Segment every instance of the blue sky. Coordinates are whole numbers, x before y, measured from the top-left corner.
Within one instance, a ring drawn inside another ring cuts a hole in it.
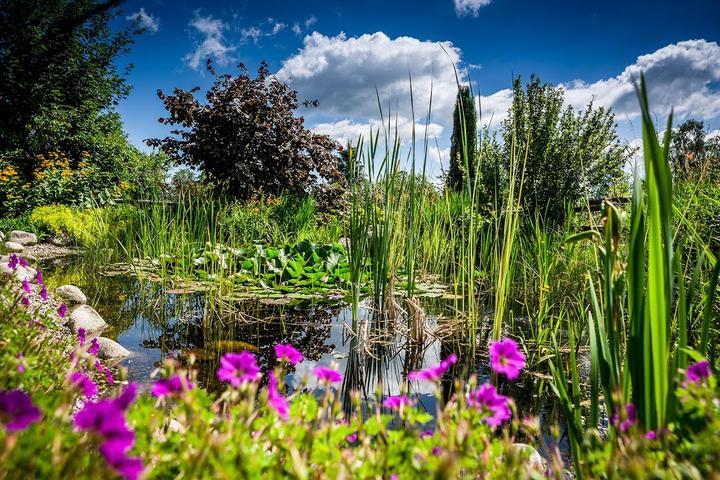
[[[144,138],[164,135],[167,129],[156,121],[164,112],[156,89],[207,87],[212,80],[204,70],[205,58],[212,58],[220,71],[232,72],[239,61],[254,70],[262,59],[268,61],[272,71],[299,91],[301,98],[318,98],[321,107],[303,112],[309,127],[343,140],[365,132],[379,117],[374,99],[376,86],[387,105],[392,104],[399,117],[401,134],[410,132],[408,73],[413,76],[417,122],[423,123],[430,87],[433,82],[433,114],[429,131],[437,137],[441,152],[433,156],[435,174],[439,171],[439,158],[446,167],[455,84],[451,61],[455,62],[464,78],[471,78],[483,107],[484,122],[496,126],[503,117],[511,99],[508,89],[512,76],[536,73],[544,80],[565,86],[567,102],[579,109],[591,99],[615,109],[621,135],[632,143],[639,135],[636,104],[631,84],[641,70],[646,72],[656,115],[661,119],[673,105],[679,118],[702,118],[711,131],[720,129],[720,1],[587,2],[577,1],[538,2],[501,0],[440,0],[429,2],[385,2],[254,1],[214,2],[155,0],[129,0],[125,5],[126,14],[116,22],[118,28],[137,18],[149,28],[137,41],[126,60],[135,66],[129,78],[134,90],[118,107],[132,142],[140,147]]]

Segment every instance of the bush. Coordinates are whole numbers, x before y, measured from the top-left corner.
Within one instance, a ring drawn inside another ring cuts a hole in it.
[[[161,123],[177,127],[169,138],[148,140],[148,145],[160,148],[175,160],[200,169],[206,181],[210,182],[219,190],[237,199],[247,200],[258,194],[280,195],[285,192],[301,196],[344,180],[338,169],[340,146],[327,136],[314,134],[305,128],[303,118],[293,116],[298,106],[297,93],[271,75],[267,65],[262,62],[256,78],[251,78],[242,64],[239,76],[219,75],[206,95],[207,101],[202,103],[196,96],[198,88],[190,91],[175,89],[173,95],[158,94],[169,114]],[[208,69],[215,77],[215,72],[209,63]]]
[[[51,236],[66,237],[75,244],[83,247],[96,246],[102,242],[113,239],[123,230],[132,219],[135,210],[128,206],[115,206],[99,208],[84,209],[62,205],[47,205],[34,209],[29,217],[29,221],[34,227]]]

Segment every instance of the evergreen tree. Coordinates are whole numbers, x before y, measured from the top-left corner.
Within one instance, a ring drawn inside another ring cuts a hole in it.
[[[474,180],[476,167],[475,165],[477,145],[476,120],[476,111],[470,88],[466,86],[461,86],[458,91],[453,118],[453,131],[451,139],[450,164],[447,176],[447,184],[449,188],[458,191],[463,189],[468,183],[472,184]]]

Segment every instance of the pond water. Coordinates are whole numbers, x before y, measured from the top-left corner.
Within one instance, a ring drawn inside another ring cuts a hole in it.
[[[47,283],[52,288],[65,284],[77,285],[87,295],[88,301],[110,325],[103,335],[114,339],[131,352],[132,356],[119,363],[127,369],[128,379],[147,389],[154,371],[168,356],[186,362],[194,358],[200,386],[212,391],[221,391],[224,387],[215,376],[221,354],[246,350],[254,352],[262,369],[266,372],[275,366],[274,344],[290,343],[303,353],[305,359],[289,371],[286,381],[291,390],[305,384],[311,389],[314,385],[313,368],[317,365],[334,366],[344,374],[343,393],[358,389],[364,402],[377,401],[379,396],[398,394],[408,372],[435,364],[452,352],[452,345],[427,336],[422,348],[410,348],[406,336],[394,334],[380,335],[366,332],[356,336],[351,332],[352,314],[350,306],[341,300],[318,302],[301,301],[285,304],[274,299],[258,299],[231,304],[219,303],[203,292],[187,292],[124,274],[109,275],[90,270],[78,259],[42,265]],[[522,414],[540,414],[544,425],[558,419],[550,396],[538,394],[538,385],[543,378],[525,374],[520,381],[501,385],[501,390],[515,399]],[[431,331],[452,311],[450,302],[426,301],[426,325]],[[411,381],[410,389],[421,405],[433,414],[436,407],[432,385]],[[488,358],[460,359],[459,368],[474,371],[481,382],[489,379]],[[359,313],[362,325],[370,325],[373,317],[368,304],[362,304]],[[449,394],[453,385],[449,378],[443,386],[444,394]]]

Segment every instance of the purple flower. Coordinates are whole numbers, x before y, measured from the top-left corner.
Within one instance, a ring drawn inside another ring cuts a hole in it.
[[[287,420],[289,415],[289,404],[286,398],[278,391],[277,382],[274,372],[270,373],[268,388],[268,404],[283,420]]]
[[[64,304],[60,304],[57,310],[57,312],[60,318],[65,318],[66,315],[68,310],[67,306]]]
[[[24,295],[21,298],[20,303],[26,307],[27,307],[30,305],[30,301],[28,297]]]
[[[636,411],[636,407],[632,403],[628,403],[624,408],[624,413],[625,418],[621,420],[619,412],[616,411],[611,418],[611,423],[617,427],[621,432],[625,432],[632,426],[636,423],[637,418]]]
[[[422,370],[409,373],[407,377],[411,380],[418,380],[439,381],[440,379],[458,359],[457,355],[452,354],[440,362],[440,364]]]
[[[346,441],[349,443],[354,443],[357,441],[358,437],[357,431],[353,433],[346,436]],[[344,425],[349,425],[349,421],[344,418],[339,421],[339,424]]]
[[[104,374],[106,378],[106,381],[111,384],[114,384],[114,380],[110,369],[103,366],[99,360],[96,360],[95,366],[97,370]]]
[[[509,420],[511,416],[511,411],[508,404],[508,398],[497,393],[496,389],[492,384],[486,383],[481,386],[476,390],[469,393],[468,404],[481,412],[484,416],[483,421],[493,427],[497,427],[505,421]]]
[[[434,432],[429,430],[428,430],[421,432],[419,435],[419,439],[422,440],[426,438],[432,437],[434,434]]]
[[[88,353],[92,355],[96,355],[99,353],[100,347],[99,340],[98,342],[97,338],[93,338],[91,341],[90,346],[88,349]]]
[[[42,272],[39,270],[38,270],[35,277],[35,280],[37,284],[44,284]]]
[[[117,457],[110,456],[102,450],[103,446],[101,446],[101,453],[105,458],[108,464],[113,469],[126,480],[134,480],[138,479],[143,469],[143,464],[141,459],[136,457],[128,457],[124,455]]]
[[[220,361],[221,366],[216,373],[217,377],[222,381],[230,383],[233,387],[237,388],[247,382],[255,382],[260,376],[260,370],[257,364],[255,355],[247,351],[239,353],[228,353],[223,356]]]
[[[98,389],[96,384],[84,373],[79,371],[74,371],[70,376],[70,381],[72,385],[81,391],[86,398],[89,398],[94,396],[98,393]]]
[[[342,381],[343,375],[337,371],[333,369],[321,366],[317,366],[313,371],[314,374],[318,380],[322,383],[338,383]]]
[[[84,346],[86,339],[86,332],[84,328],[78,328],[77,333],[78,340],[79,342],[79,346]]]
[[[3,424],[8,431],[16,431],[26,429],[30,424],[38,421],[41,417],[41,411],[33,404],[29,395],[22,391],[18,390],[11,390],[9,391],[0,391],[0,424]]]
[[[400,395],[398,396],[389,396],[384,400],[383,404],[387,409],[398,411],[404,408],[412,405],[412,401],[408,397],[404,395]]]
[[[18,258],[19,257],[15,254],[13,253],[9,255],[8,266],[10,268],[14,270],[16,269],[19,263]]]
[[[525,357],[520,351],[517,343],[513,340],[509,338],[494,342],[490,347],[490,351],[491,367],[494,372],[505,375],[510,380],[515,380],[525,366]]]
[[[654,431],[649,431],[644,435],[646,439],[653,441],[657,439],[657,433]]]
[[[23,363],[23,360],[24,356],[22,352],[19,352],[17,355],[18,363],[17,368],[16,366],[18,373],[20,373],[21,374],[25,372],[25,367]]]
[[[42,284],[41,290],[40,292],[40,296],[43,302],[46,302],[48,299],[48,293],[47,288],[45,284]]]
[[[277,359],[281,361],[285,361],[291,365],[295,365],[303,361],[303,355],[295,348],[289,344],[278,344],[274,346]]]
[[[27,279],[23,279],[22,282],[22,287],[24,291],[28,294],[30,294],[32,293],[32,289]]]
[[[28,266],[27,260],[23,257],[21,255],[18,259],[19,265],[25,268],[29,267]]]
[[[186,376],[184,380],[177,374],[168,378],[164,378],[159,380],[154,383],[151,389],[152,396],[161,397],[181,397],[185,390],[184,383],[189,391],[192,389],[193,385]]]
[[[707,359],[702,361],[698,362],[691,365],[687,368],[686,375],[687,382],[697,384],[702,382],[709,378],[711,374],[710,363]]]

